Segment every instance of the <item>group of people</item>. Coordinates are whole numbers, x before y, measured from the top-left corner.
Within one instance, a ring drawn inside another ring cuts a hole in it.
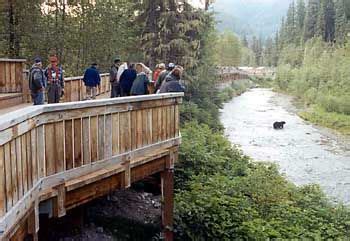
[[[129,96],[152,94],[156,93],[179,92],[184,92],[184,87],[181,81],[181,77],[183,70],[183,68],[172,63],[169,63],[167,67],[164,63],[157,65],[154,72],[143,63],[139,63],[135,64],[126,62],[122,63],[120,58],[116,58],[113,63],[110,70],[111,98]],[[86,87],[87,97],[89,99],[95,99],[97,91],[100,85],[101,79],[96,63],[93,63],[85,72],[83,80]]]
[[[46,69],[43,68],[42,59],[38,57],[34,59],[34,63],[29,72],[29,87],[31,91],[31,94],[34,105],[40,105],[44,104],[45,100],[45,89],[47,93],[47,101],[49,104],[54,103],[59,103],[60,99],[64,94],[64,72],[61,66],[58,65],[58,59],[56,56],[52,56],[49,58],[50,64]]]
[[[176,92],[184,92],[185,89],[181,79],[183,68],[170,62],[167,66],[163,63],[157,65],[154,72],[142,63],[133,64],[128,62],[122,63],[120,58],[115,58],[110,70],[111,98],[159,93]],[[35,58],[34,63],[30,71],[29,78],[29,85],[34,105],[39,105],[44,104],[45,98],[45,89],[47,93],[48,103],[58,103],[64,94],[64,79],[62,67],[58,66],[58,58],[54,56],[49,57],[50,65],[44,70],[41,58]],[[94,62],[89,68],[85,70],[83,80],[86,90],[86,99],[95,99],[97,95],[97,91],[100,87],[101,83],[100,73],[98,69],[98,64]]]

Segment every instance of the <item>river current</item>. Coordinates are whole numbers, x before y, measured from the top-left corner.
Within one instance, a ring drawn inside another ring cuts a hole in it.
[[[305,121],[298,116],[296,107],[293,105],[292,98],[288,96],[276,93],[269,89],[253,89],[225,104],[221,114],[221,120],[225,128],[225,133],[231,142],[241,148],[245,154],[258,161],[271,162],[276,163],[280,168],[280,172],[285,175],[288,179],[297,185],[302,185],[314,183],[319,184],[329,197],[336,202],[341,202],[345,204],[350,204],[350,138],[347,136],[343,136],[325,128],[317,127]],[[285,121],[286,123],[284,130],[274,130],[272,126],[275,121]]]

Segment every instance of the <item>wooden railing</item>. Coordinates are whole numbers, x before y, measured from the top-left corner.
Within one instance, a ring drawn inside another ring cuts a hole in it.
[[[21,59],[1,59],[0,57],[0,93],[22,93],[23,90],[27,87],[28,87],[24,81],[23,74],[24,62],[27,60]]]
[[[75,77],[65,78],[65,92],[64,101],[67,102],[78,101],[85,100],[86,98],[86,89],[82,80],[84,76],[78,76],[80,77]],[[101,74],[101,85],[99,90],[98,88],[98,95],[106,94],[106,93],[110,92],[110,89],[109,74]]]
[[[137,157],[143,157],[149,152],[158,148],[165,148],[178,145],[180,140],[179,127],[179,107],[183,94],[179,93],[164,94],[90,101],[66,103],[42,106],[34,106],[4,115],[0,120],[0,239],[10,231],[29,211],[33,206],[37,207],[40,197],[57,186],[68,181]],[[122,168],[130,168],[130,164]]]

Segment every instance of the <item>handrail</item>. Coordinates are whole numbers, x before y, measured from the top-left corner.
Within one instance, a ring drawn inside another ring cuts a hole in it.
[[[145,156],[148,152],[160,148],[169,148],[180,143],[179,120],[179,106],[184,93],[165,94],[129,97],[91,101],[65,103],[30,107],[3,115],[0,121],[0,195],[0,218],[0,241],[32,207],[38,205],[39,197],[46,191],[68,181],[112,165],[120,165],[120,169],[124,170],[128,166],[122,164],[127,160]]]

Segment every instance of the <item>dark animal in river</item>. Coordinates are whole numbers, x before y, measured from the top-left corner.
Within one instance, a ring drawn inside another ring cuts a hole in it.
[[[285,124],[287,123],[283,121],[281,122],[274,122],[273,127],[275,129],[283,129]]]

